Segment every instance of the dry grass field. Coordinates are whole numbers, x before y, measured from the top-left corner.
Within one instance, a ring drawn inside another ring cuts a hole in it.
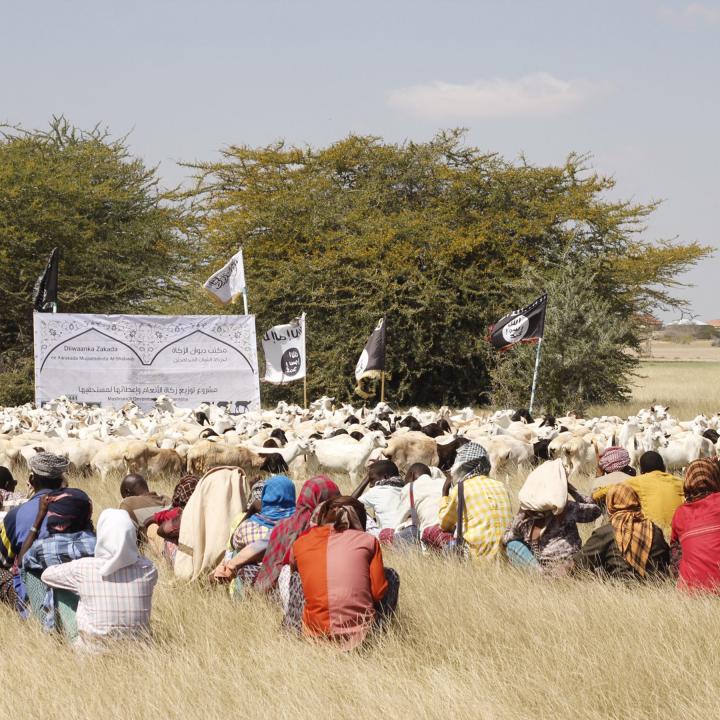
[[[131,720],[150,718],[394,718],[432,719],[449,718],[507,720],[558,718],[653,720],[659,718],[706,719],[718,716],[720,685],[720,598],[683,596],[671,585],[629,587],[587,579],[546,580],[499,565],[479,567],[459,562],[388,551],[385,562],[399,570],[402,582],[399,613],[395,627],[360,651],[344,655],[332,647],[287,637],[279,631],[279,611],[261,598],[233,604],[223,590],[177,586],[164,566],[155,596],[152,646],[126,646],[105,657],[80,657],[56,639],[42,634],[35,623],[20,623],[8,609],[0,608],[0,667],[5,680],[0,707],[15,718]],[[720,400],[710,381],[720,367],[667,363],[668,370],[653,363],[645,367],[647,377],[639,383],[632,405],[612,411],[625,415],[639,403],[666,400],[690,416]],[[104,487],[95,478],[76,481],[94,497],[96,512],[119,501],[116,484]],[[511,480],[514,491],[523,478]]]

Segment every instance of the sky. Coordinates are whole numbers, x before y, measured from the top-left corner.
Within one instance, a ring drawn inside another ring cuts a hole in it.
[[[715,223],[720,163],[720,1],[690,2],[551,0],[411,0],[315,1],[79,0],[12,3],[3,1],[0,28],[0,121],[36,128],[45,127],[52,116],[62,114],[79,127],[107,126],[116,136],[128,133],[131,149],[149,164],[157,164],[164,184],[173,187],[188,175],[178,162],[215,159],[220,149],[231,144],[265,145],[281,138],[292,144],[322,146],[353,133],[377,135],[391,142],[427,140],[439,129],[466,126],[468,143],[513,159],[522,154],[534,164],[561,164],[570,152],[590,153],[594,168],[617,179],[616,196],[642,202],[663,201],[648,222],[647,239],[677,238],[718,248],[720,241]],[[715,292],[720,274],[720,252],[681,278],[694,286],[677,290],[702,320],[720,318]],[[675,312],[660,315],[667,321],[680,316]]]

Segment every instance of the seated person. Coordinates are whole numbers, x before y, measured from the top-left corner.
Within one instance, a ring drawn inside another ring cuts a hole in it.
[[[367,478],[351,495],[357,497],[374,518],[380,532],[385,531],[388,537],[392,537],[392,532],[397,528],[399,520],[400,498],[404,482],[396,465],[388,460],[377,460],[370,465]]]
[[[669,548],[659,527],[646,518],[642,512],[638,495],[629,485],[621,483],[610,486],[605,499],[609,522],[594,531],[575,558],[575,569],[590,570],[600,575],[628,579],[643,579],[662,576],[667,573],[669,564]]]
[[[668,534],[675,511],[684,501],[682,480],[666,472],[665,464],[659,453],[652,451],[647,451],[641,456],[639,461],[641,474],[636,477],[632,477],[624,482],[633,488],[639,497],[643,514],[662,529],[664,533]],[[608,488],[601,488],[594,493],[593,497],[596,501],[602,501]]]
[[[66,488],[41,497],[37,516],[18,556],[18,563],[25,572],[24,580],[33,612],[41,618],[45,631],[55,629],[55,612],[54,593],[39,580],[41,572],[48,567],[85,557],[93,556],[96,541],[92,520],[92,503],[87,494],[78,489]],[[44,539],[36,539],[37,533],[36,529],[41,527],[47,515],[47,535]]]
[[[671,544],[674,557],[680,555],[678,567],[679,574],[678,587],[690,590],[719,592],[720,588],[720,467],[715,459],[706,458],[693,461],[687,468],[684,481],[685,502],[677,509],[672,520]]]
[[[380,543],[365,531],[366,512],[363,504],[353,497],[340,496],[326,502],[319,513],[317,525],[293,543],[290,565],[292,569],[297,569],[298,579],[291,581],[291,594],[285,625],[289,627],[303,630],[308,636],[329,638],[337,642],[345,649],[356,647],[363,641],[373,626],[390,617],[396,609],[399,587],[399,578],[393,570],[384,568]]]
[[[250,565],[248,558],[256,558],[257,552],[262,546],[266,547],[272,530],[279,522],[292,516],[295,511],[295,487],[292,481],[284,475],[274,475],[263,483],[260,512],[244,513],[236,517],[233,521],[225,559],[216,569],[213,576],[215,580],[227,580],[236,576],[240,567]],[[241,582],[250,583],[255,577],[250,577],[250,571],[247,567]],[[255,546],[252,557],[241,551],[248,546]],[[240,589],[234,583],[231,587],[231,592]],[[259,570],[259,563],[254,566],[254,576]]]
[[[398,526],[393,537],[393,544],[399,541],[412,542],[423,539],[423,535],[429,528],[438,526],[438,516],[444,483],[446,479],[444,474],[436,468],[432,469],[423,463],[415,463],[409,467],[404,479],[404,485],[401,491],[398,512]]]
[[[591,485],[591,493],[594,497],[594,493],[602,488],[606,488],[613,484],[626,482],[629,477],[633,477],[637,474],[630,464],[631,460],[628,452],[625,448],[618,446],[611,446],[597,456],[597,469],[596,476]]]
[[[456,461],[451,471],[451,476],[444,485],[439,511],[439,522],[442,532],[455,532],[457,544],[466,548],[473,559],[495,558],[501,550],[503,534],[512,521],[510,498],[504,484],[487,476],[491,468],[489,458],[484,447],[471,441],[457,450]],[[461,527],[457,527],[460,514],[463,520]]]
[[[526,565],[524,561],[516,562],[518,555],[511,551],[510,543],[519,541],[530,550],[540,569],[562,574],[571,568],[573,556],[580,550],[582,545],[577,524],[595,521],[601,514],[601,509],[591,498],[579,493],[575,487],[567,481],[565,468],[560,461],[551,461],[543,464],[532,472],[541,476],[548,487],[554,479],[563,486],[567,484],[568,501],[560,512],[530,510],[522,504],[510,527],[503,536],[503,542],[508,550],[508,556],[513,564]]]
[[[121,481],[120,492],[122,499],[119,508],[127,512],[138,531],[138,538],[141,543],[148,541],[148,535],[146,531],[146,523],[157,513],[170,507],[170,499],[151,491],[144,477],[138,474],[129,474]],[[162,549],[159,542],[156,548],[159,553]]]
[[[175,487],[171,501],[171,508],[164,510],[160,510],[145,521],[145,532],[153,524],[157,525],[157,535],[164,540],[162,554],[172,565],[177,548],[179,537],[182,512],[193,493],[199,482],[199,477],[192,475],[187,475],[180,480]]]
[[[339,487],[327,476],[319,475],[306,481],[301,488],[293,515],[277,523],[269,537],[267,547],[262,557],[262,564],[253,585],[259,592],[268,593],[278,586],[278,580],[283,569],[289,565],[291,549],[295,540],[313,526],[313,517],[318,507],[326,501],[340,495]],[[287,587],[279,589],[284,603],[287,604]],[[247,547],[240,552],[245,553]]]
[[[24,494],[16,491],[17,482],[14,478],[10,470],[4,466],[0,466],[0,511],[6,512],[15,507],[23,503],[27,499]]]
[[[21,505],[10,510],[0,523],[0,562],[2,566],[0,573],[0,599],[16,606],[22,617],[28,617],[26,605],[27,597],[26,590],[19,571],[17,556],[31,531],[35,530],[35,539],[47,537],[47,516],[36,529],[33,524],[37,516],[41,498],[60,489],[64,483],[64,475],[69,465],[67,458],[50,453],[39,452],[32,457],[29,463],[30,470],[29,483],[33,491],[31,498]]]
[[[107,509],[100,514],[97,527],[97,541],[94,555],[47,568],[42,574],[41,580],[51,587],[67,590],[79,596],[77,619],[78,637],[74,644],[78,650],[101,651],[107,648],[109,643],[117,639],[145,639],[149,637],[152,596],[158,577],[158,572],[151,561],[138,555],[137,530],[128,513],[118,509]]]

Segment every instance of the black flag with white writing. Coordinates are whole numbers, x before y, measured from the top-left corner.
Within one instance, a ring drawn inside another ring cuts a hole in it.
[[[539,342],[543,337],[544,333],[545,317],[547,302],[547,293],[544,294],[525,307],[515,311],[503,317],[490,328],[490,340],[495,350],[504,351],[520,343],[532,343]]]
[[[386,343],[386,326],[385,319],[381,318],[368,340],[357,363],[355,370],[355,376],[357,384],[356,392],[363,397],[369,397],[373,394],[368,391],[364,385],[363,381],[368,379],[379,378],[385,369]]]
[[[44,271],[38,278],[35,284],[33,298],[34,309],[38,312],[50,312],[57,308],[58,282],[59,252],[59,248],[55,247],[52,251]]]

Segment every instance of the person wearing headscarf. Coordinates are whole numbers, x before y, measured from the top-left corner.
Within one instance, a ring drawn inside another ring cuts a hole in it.
[[[323,637],[335,641],[345,649],[357,647],[365,638],[375,623],[380,623],[390,618],[396,610],[399,588],[399,577],[395,571],[384,567],[380,542],[365,531],[367,515],[363,504],[353,497],[339,496],[322,503],[317,518],[317,525],[297,539],[292,547],[290,566],[295,571],[291,580],[290,600],[284,621],[284,627],[302,631],[310,637]]]
[[[705,590],[720,592],[720,467],[716,459],[705,458],[691,462],[687,467],[684,480],[685,501],[676,511],[672,520],[671,545],[674,558],[677,562],[679,575],[678,586],[690,590]]]
[[[158,577],[157,570],[151,561],[141,556],[138,551],[136,528],[127,511],[109,508],[101,513],[97,526],[97,540],[94,556],[47,568],[42,574],[41,580],[51,587],[70,591],[79,597],[76,615],[78,634],[75,644],[78,649],[96,651],[106,649],[109,643],[118,639],[149,639],[152,596]]]
[[[200,480],[196,475],[187,475],[178,482],[173,492],[170,508],[161,510],[153,514],[145,523],[145,532],[154,524],[157,525],[157,535],[164,541],[162,553],[172,566],[176,554],[179,537],[182,513]]]
[[[40,574],[48,567],[72,561],[84,557],[94,556],[96,539],[92,521],[92,503],[88,495],[81,490],[73,488],[62,488],[56,492],[41,497],[38,512],[33,527],[40,528],[46,516],[47,537],[35,541],[35,534],[31,531],[18,555],[18,563],[23,569],[23,579],[33,613],[39,616],[46,631],[55,630],[55,604],[53,591],[40,581]]]
[[[217,467],[208,471],[200,480],[182,512],[178,546],[173,565],[174,574],[179,580],[193,581],[201,578],[206,579],[209,572],[215,568],[224,555],[227,547],[228,533],[232,519],[249,507],[244,472],[239,467]]]
[[[457,546],[463,551],[467,550],[474,559],[494,558],[498,555],[502,546],[503,534],[512,521],[510,498],[504,484],[487,476],[492,468],[486,451],[479,443],[469,442],[457,450],[456,461],[444,486],[439,511],[439,523],[442,531],[455,533]],[[462,514],[462,525],[458,528],[458,519]]]
[[[259,564],[251,562],[262,547],[266,547],[272,530],[279,522],[292,516],[295,511],[295,485],[286,475],[275,475],[263,482],[260,511],[252,514],[241,513],[232,521],[228,550],[224,559],[214,573],[214,579],[220,581],[237,577],[240,568],[244,568],[239,584],[231,584],[231,594],[242,589],[242,585],[250,583],[260,570]],[[251,545],[253,554],[241,552]]]
[[[352,496],[358,498],[372,517],[377,525],[378,534],[382,537],[392,538],[394,532],[398,525],[400,518],[400,499],[404,482],[395,463],[389,460],[379,460],[372,463],[368,469],[368,475],[364,482],[353,492]]]
[[[641,475],[628,478],[624,482],[634,489],[640,499],[641,507],[645,516],[660,527],[667,536],[669,534],[671,522],[676,509],[681,505],[684,499],[683,492],[683,483],[681,479],[667,472],[662,456],[654,451],[649,451],[642,454],[639,461]],[[595,491],[592,497],[597,502],[602,502],[607,491],[606,487]]]
[[[556,574],[563,574],[570,569],[574,555],[580,550],[582,544],[578,529],[578,523],[587,523],[596,520],[601,514],[601,508],[589,497],[582,494],[568,481],[565,469],[561,460],[545,462],[533,471],[532,475],[539,475],[538,479],[547,487],[560,486],[571,501],[566,503],[561,507],[545,510],[535,510],[523,504],[521,495],[520,508],[510,527],[502,537],[509,558],[513,564],[525,565],[523,547],[518,562],[516,553],[518,541],[531,551],[539,569]],[[567,494],[564,490],[567,486]]]
[[[26,606],[27,596],[26,590],[20,574],[20,569],[17,556],[30,534],[33,540],[46,538],[48,534],[47,526],[48,518],[44,517],[40,526],[34,525],[43,496],[57,491],[63,486],[65,473],[70,465],[66,457],[44,452],[38,452],[29,461],[30,475],[28,480],[33,492],[30,499],[21,505],[10,510],[0,523],[0,562],[2,569],[0,576],[0,584],[3,588],[2,599],[15,605],[22,617],[27,617],[28,611]],[[9,578],[12,577],[12,592],[9,585]]]
[[[608,487],[614,484],[626,482],[629,478],[637,475],[631,464],[631,459],[627,450],[620,446],[610,446],[597,456],[597,467],[596,476],[591,485],[591,494],[596,502],[602,503]],[[594,496],[598,493],[597,498]]]
[[[263,557],[262,564],[255,580],[254,587],[261,592],[269,592],[275,587],[283,566],[289,565],[291,549],[295,540],[311,526],[313,515],[321,503],[340,495],[339,487],[326,475],[319,475],[306,481],[301,489],[293,515],[277,523],[270,535],[267,548]]]
[[[575,558],[575,569],[592,571],[599,575],[625,579],[644,579],[661,577],[669,571],[670,551],[661,529],[643,515],[638,494],[628,484],[618,483],[609,487],[606,497],[606,506],[609,518],[608,523],[596,529]]]
[[[21,493],[16,491],[17,482],[8,468],[4,466],[0,466],[0,511],[8,512],[11,508],[22,504],[27,498]]]

